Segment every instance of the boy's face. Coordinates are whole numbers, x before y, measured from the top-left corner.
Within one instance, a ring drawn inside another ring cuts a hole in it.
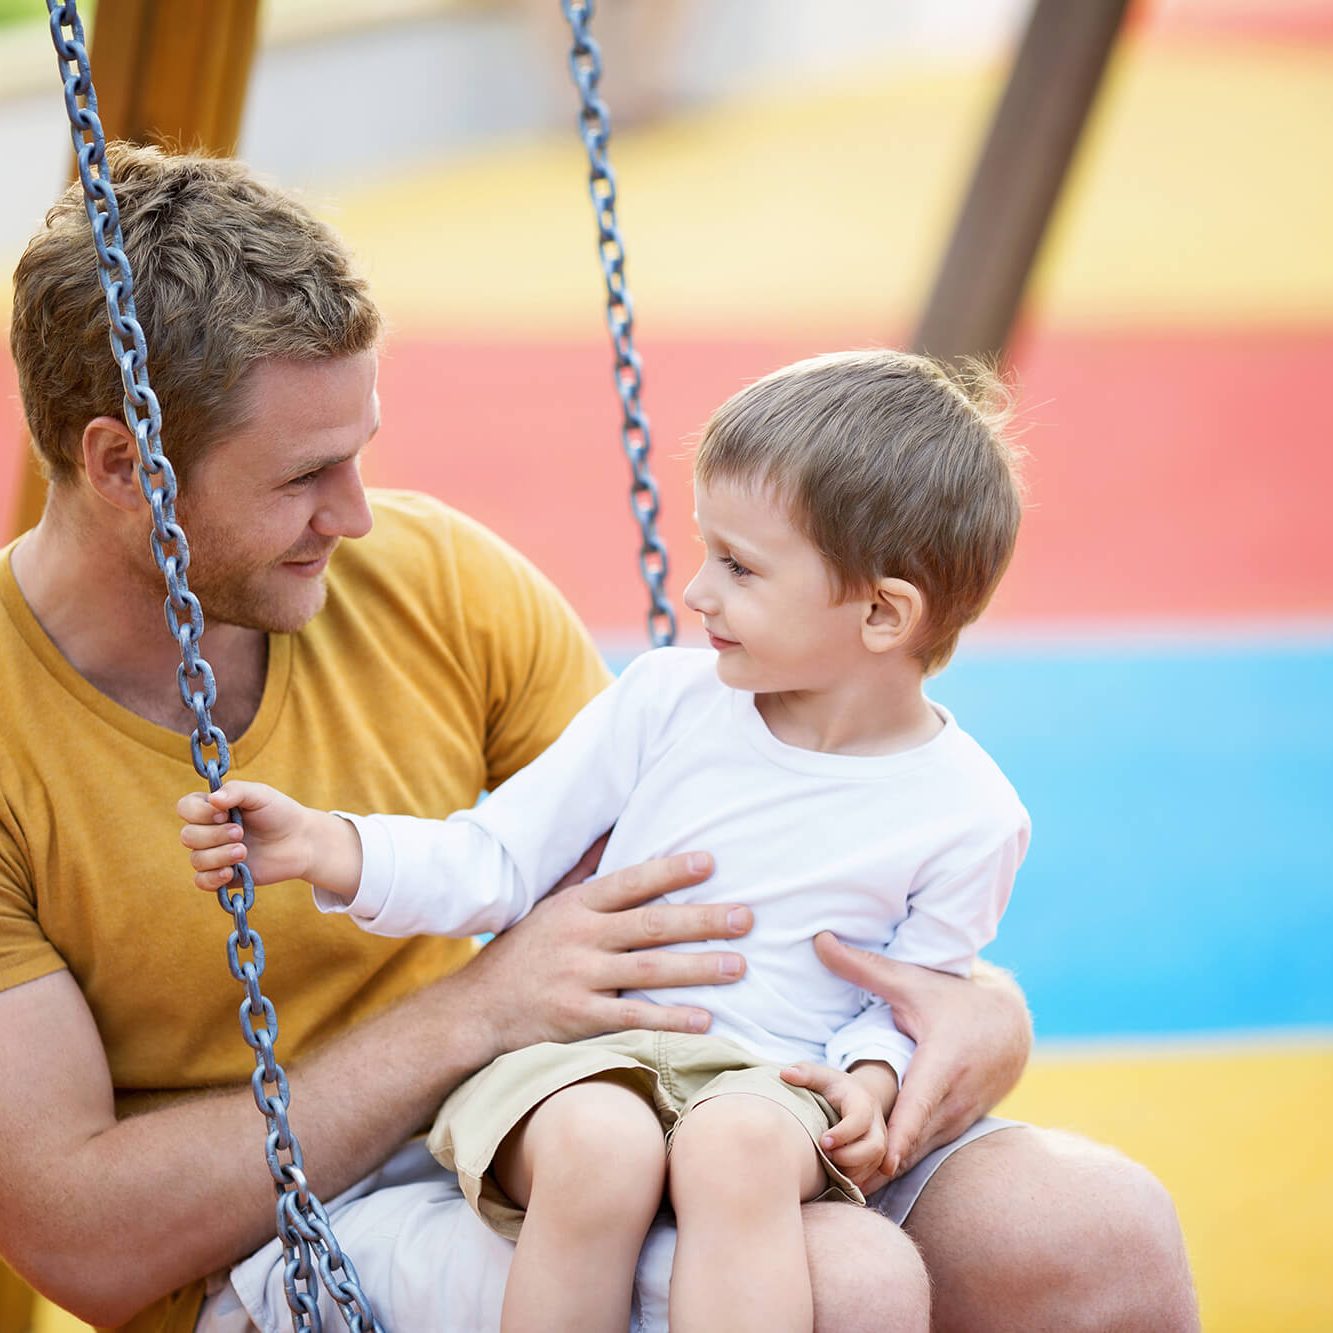
[[[703,564],[684,592],[685,605],[701,615],[711,646],[718,651],[718,674],[724,685],[757,693],[826,690],[846,680],[849,671],[865,659],[860,623],[866,609],[858,599],[835,604],[834,584],[823,557],[791,521],[786,507],[770,488],[720,481],[695,487],[696,521],[705,550]]]

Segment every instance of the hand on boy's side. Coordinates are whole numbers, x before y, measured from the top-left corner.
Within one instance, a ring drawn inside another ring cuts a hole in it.
[[[824,1097],[841,1118],[821,1138],[820,1145],[831,1160],[864,1192],[870,1192],[884,1183],[882,1168],[887,1148],[886,1114],[892,1105],[897,1088],[896,1077],[889,1066],[867,1061],[848,1073],[811,1062],[800,1062],[781,1071],[784,1081],[805,1088]]]
[[[549,893],[523,918],[492,941],[458,975],[469,985],[469,1024],[490,1045],[485,1058],[540,1041],[567,1042],[614,1031],[636,1028],[697,1033],[709,1030],[712,1015],[696,1005],[672,1005],[622,997],[621,991],[734,984],[745,974],[745,957],[729,949],[674,950],[670,944],[732,941],[746,934],[753,925],[753,911],[737,903],[677,904],[662,900],[666,894],[705,881],[714,869],[708,854],[693,852],[652,860],[573,884],[578,868],[562,881],[563,891]]]
[[[212,793],[189,793],[178,802],[177,813],[185,822],[180,841],[189,849],[196,886],[213,892],[229,882],[235,865],[245,860],[256,884],[269,884],[291,879],[304,879],[339,897],[351,900],[358,887],[363,863],[359,836],[350,822],[304,806],[264,783],[231,781]],[[244,812],[245,830],[230,819],[233,808]]]
[[[889,1119],[885,1171],[893,1177],[909,1169],[931,1151],[951,1141],[987,1112],[1015,1086],[1028,1059],[1032,1037],[1031,1021],[1021,992],[1008,973],[979,961],[970,980],[887,959],[878,954],[845,945],[828,931],[815,937],[815,950],[826,967],[850,982],[885,999],[892,1007],[895,1026],[918,1045]]]

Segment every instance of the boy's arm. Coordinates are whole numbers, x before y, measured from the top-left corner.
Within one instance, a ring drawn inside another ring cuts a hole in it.
[[[350,902],[316,891],[316,901],[323,911],[347,911],[362,928],[384,935],[499,933],[521,918],[618,818],[638,778],[642,758],[660,726],[662,694],[671,688],[671,673],[661,671],[662,659],[651,653],[632,664],[621,677],[586,705],[545,752],[474,808],[440,821],[392,815],[345,815],[358,832],[363,859],[360,882]]]

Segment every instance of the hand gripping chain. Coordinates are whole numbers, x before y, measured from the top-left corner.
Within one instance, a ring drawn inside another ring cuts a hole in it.
[[[649,423],[641,408],[642,367],[633,342],[633,307],[625,276],[625,251],[616,216],[616,183],[607,155],[611,126],[608,110],[598,91],[602,67],[600,48],[588,32],[595,0],[560,0],[574,40],[568,63],[581,100],[579,127],[590,165],[589,186],[598,232],[598,249],[607,292],[607,320],[614,350],[615,383],[622,407],[621,440],[632,470],[631,509],[642,533],[638,564],[651,601],[646,623],[654,648],[674,643],[676,628],[675,613],[665,593],[668,562],[666,549],[658,534],[659,494],[649,466],[650,442]]]
[[[117,203],[105,159],[105,143],[77,4],[47,0],[51,30],[64,86],[64,96],[110,324],[110,341],[124,384],[124,415],[136,439],[140,486],[152,512],[151,551],[167,587],[166,622],[182,653],[177,678],[181,700],[196,720],[190,743],[194,768],[216,792],[230,768],[228,740],[210,715],[217,696],[214,672],[199,651],[204,625],[201,605],[188,586],[189,545],[174,511],[177,491],[174,470],[160,448],[161,411],[149,382],[147,341],[136,316],[131,269],[125,253]],[[241,891],[225,886],[218,891],[219,902],[235,923],[226,945],[231,974],[246,987],[239,1013],[242,1035],[255,1054],[256,1066],[251,1082],[254,1099],[268,1126],[265,1153],[276,1191],[276,1224],[285,1254],[284,1281],[294,1329],[321,1333],[317,1280],[323,1283],[349,1330],[385,1333],[359,1283],[353,1261],[340,1250],[321,1202],[307,1184],[299,1142],[288,1121],[289,1093],[286,1075],[274,1052],[278,1031],[275,1009],[259,985],[265,968],[263,941],[248,925],[247,913],[254,903],[253,879],[243,862],[236,867]]]

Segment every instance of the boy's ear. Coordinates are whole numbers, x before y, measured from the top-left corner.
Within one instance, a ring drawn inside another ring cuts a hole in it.
[[[124,421],[102,415],[92,420],[85,426],[81,440],[84,470],[89,483],[98,496],[121,511],[136,511],[142,507],[143,501],[137,474],[138,456],[135,440]]]
[[[912,640],[925,618],[924,597],[914,584],[900,578],[886,578],[877,581],[872,587],[861,628],[863,643],[870,652],[881,653],[903,647]]]

